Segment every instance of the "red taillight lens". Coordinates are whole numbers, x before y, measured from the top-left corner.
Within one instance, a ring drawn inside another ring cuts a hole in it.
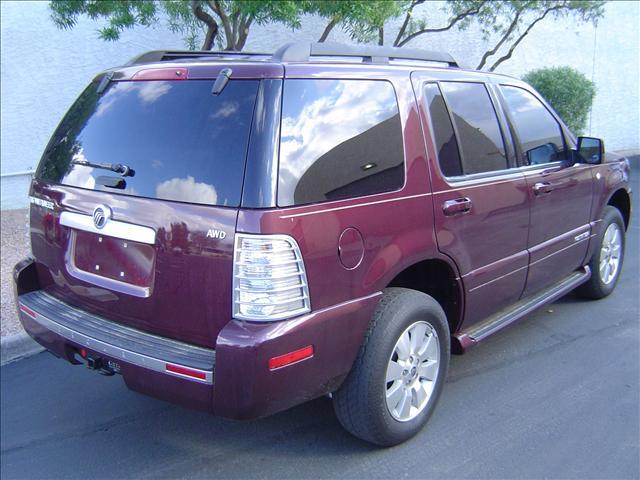
[[[196,370],[181,366],[172,364],[166,364],[165,369],[169,372],[175,373],[202,380],[206,380],[206,373],[198,370]]]
[[[271,358],[269,361],[269,369],[273,370],[313,357],[314,351],[314,347],[310,345],[295,351],[286,354]]]

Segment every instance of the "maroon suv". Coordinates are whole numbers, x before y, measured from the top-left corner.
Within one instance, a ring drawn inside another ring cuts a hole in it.
[[[267,415],[330,393],[340,422],[354,435],[379,445],[392,445],[411,437],[426,423],[442,390],[451,352],[460,353],[538,307],[576,289],[591,299],[611,293],[620,274],[631,207],[628,160],[605,153],[600,139],[576,137],[533,88],[511,77],[461,69],[449,55],[419,50],[299,43],[286,45],[272,55],[225,52],[150,52],[97,77],[70,108],[45,150],[30,191],[32,256],[15,267],[15,281],[21,320],[27,332],[55,355],[106,374],[120,373],[130,389],[227,417],[245,419]]]

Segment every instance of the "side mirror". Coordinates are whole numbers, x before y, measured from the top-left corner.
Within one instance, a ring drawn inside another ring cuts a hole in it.
[[[604,144],[601,139],[590,137],[578,137],[577,146],[577,153],[580,161],[590,164],[597,164],[602,163],[604,156]]]

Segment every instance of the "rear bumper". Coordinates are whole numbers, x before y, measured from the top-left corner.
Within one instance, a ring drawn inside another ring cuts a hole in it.
[[[215,351],[153,335],[115,323],[73,307],[53,297],[41,289],[19,296],[18,303],[21,319],[28,317],[32,326],[37,325],[37,330],[52,332],[70,342],[117,362],[122,362],[165,374],[208,385],[213,385],[213,373],[215,362]]]
[[[57,356],[77,365],[79,352],[117,365],[128,387],[136,391],[189,407],[204,410],[229,418],[248,419],[272,414],[335,390],[345,378],[351,367],[380,294],[351,301],[287,321],[268,323],[230,321],[219,334],[215,350],[207,349],[132,329],[73,307],[39,289],[34,261],[25,261],[17,265],[14,274],[19,315],[24,328],[35,340]],[[269,370],[269,359],[308,346],[313,345],[314,357],[274,370]]]

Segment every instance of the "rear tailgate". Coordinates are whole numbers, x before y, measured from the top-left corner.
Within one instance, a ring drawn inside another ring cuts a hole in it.
[[[72,305],[120,323],[166,337],[212,348],[219,332],[231,318],[232,260],[234,235],[254,106],[259,84],[259,80],[231,80],[220,95],[212,95],[212,80],[112,82],[103,93],[95,82],[87,88],[62,121],[45,152],[32,185],[31,228],[32,251],[37,261],[40,280],[50,294]]]

